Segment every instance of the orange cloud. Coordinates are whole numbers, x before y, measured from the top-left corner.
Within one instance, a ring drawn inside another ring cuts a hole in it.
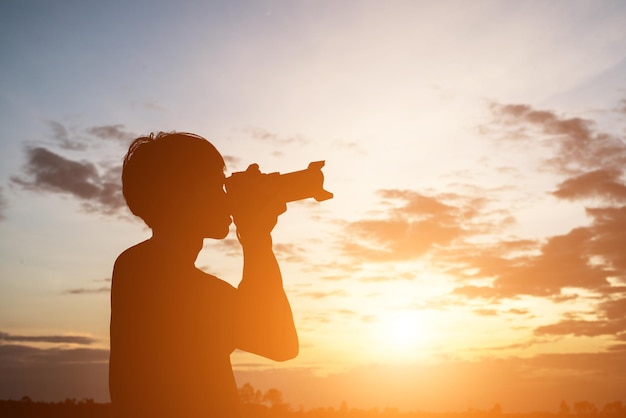
[[[436,198],[423,195],[414,191],[402,190],[380,190],[379,194],[382,201],[382,205],[387,207],[383,218],[369,219],[360,220],[349,223],[346,228],[350,241],[343,242],[343,252],[353,258],[380,262],[389,261],[409,260],[418,258],[436,246],[447,245],[453,241],[467,234],[462,225],[466,212],[457,207],[447,204]]]
[[[622,174],[621,170],[615,169],[598,169],[569,178],[558,185],[557,190],[553,192],[553,195],[562,199],[574,200],[586,198],[592,198],[596,197],[605,198],[611,201],[626,201],[626,185],[621,182],[620,178]]]
[[[571,174],[585,170],[603,168],[614,168],[621,169],[626,161],[626,144],[618,138],[605,132],[597,132],[595,123],[591,120],[574,117],[570,118],[558,115],[555,111],[541,110],[535,110],[531,106],[522,104],[504,104],[492,103],[491,108],[494,115],[494,125],[505,130],[504,140],[521,139],[541,145],[555,147],[556,151],[552,157],[545,160],[545,165],[553,168],[564,174]]]

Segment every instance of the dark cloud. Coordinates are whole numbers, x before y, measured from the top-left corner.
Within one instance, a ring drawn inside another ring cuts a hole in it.
[[[624,297],[605,301],[600,303],[595,311],[596,319],[591,320],[576,318],[566,318],[556,323],[539,327],[534,330],[535,334],[552,335],[564,335],[587,336],[593,337],[603,335],[610,335],[615,337],[619,341],[626,340],[626,294]]]
[[[74,335],[37,335],[33,336],[19,335],[15,335],[3,332],[0,332],[0,342],[9,342],[32,343],[63,343],[72,344],[89,345],[97,341],[91,337]],[[15,347],[21,347],[20,345]]]
[[[531,257],[514,258],[503,262],[498,270],[494,271],[485,266],[483,270],[488,276],[496,274],[498,278],[494,281],[494,288],[502,295],[511,297],[520,294],[543,296],[559,294],[563,288],[572,287],[591,289],[599,289],[609,284],[607,280],[611,273],[600,266],[590,265],[588,247],[591,237],[590,232],[585,228],[578,228],[564,235],[551,237],[542,247],[539,255]]]
[[[46,123],[52,132],[52,138],[62,149],[73,150],[84,150],[88,147],[86,141],[82,138],[78,138],[74,135],[70,135],[69,130],[61,123],[57,121],[51,120],[45,120]]]
[[[599,258],[608,268],[612,270],[612,276],[619,279],[626,285],[626,250],[626,233],[626,206],[619,206],[617,207],[589,208],[586,209],[587,214],[593,218],[593,224],[588,228],[593,238],[589,242],[590,251]]]
[[[381,210],[371,217],[346,224],[346,236],[351,238],[341,244],[344,253],[360,261],[377,262],[414,260],[426,255],[436,269],[454,278],[459,286],[451,294],[468,298],[501,299],[526,295],[549,298],[556,302],[563,302],[576,297],[566,293],[563,289],[586,289],[606,301],[625,294],[626,273],[626,206],[618,205],[626,200],[626,188],[623,171],[626,161],[626,144],[617,137],[599,131],[592,120],[562,116],[552,111],[537,110],[527,105],[495,105],[491,106],[494,114],[494,126],[506,133],[499,139],[509,141],[525,141],[531,146],[546,146],[545,158],[537,163],[550,168],[564,179],[554,187],[553,197],[577,203],[581,199],[599,206],[585,209],[591,221],[589,225],[577,227],[564,234],[533,240],[506,239],[498,242],[493,238],[514,220],[511,211],[490,209],[491,202],[498,202],[498,196],[492,197],[483,190],[474,188],[465,195],[442,193],[429,196],[412,190],[383,190],[379,192]],[[579,332],[593,332],[621,329],[621,324],[587,323],[570,318],[558,327],[579,327]],[[557,332],[557,325],[537,331],[542,333]],[[476,313],[485,315],[495,313],[487,309]]]
[[[97,279],[92,281],[100,284],[100,286],[86,287],[79,288],[69,289],[63,292],[65,294],[79,295],[86,294],[98,294],[103,293],[107,294],[110,293],[110,288],[111,278],[107,278],[103,279]],[[107,285],[102,285],[103,281]]]
[[[81,288],[69,289],[63,293],[76,295],[89,294],[93,294],[106,293],[108,294],[111,290],[109,286],[101,286],[103,287],[91,288]]]
[[[57,146],[64,150],[83,151],[91,146],[95,145],[94,139],[105,140],[112,140],[127,144],[131,142],[137,135],[125,129],[125,125],[121,124],[103,125],[90,127],[83,131],[78,132],[74,129],[66,127],[63,123],[53,120],[44,120],[51,132],[51,138]]]
[[[27,159],[24,169],[24,175],[11,177],[13,182],[29,190],[69,194],[79,199],[87,210],[111,214],[126,205],[122,195],[120,177],[121,167],[117,166],[107,169],[102,176],[92,162],[71,160],[42,147],[27,148]]]
[[[562,199],[573,200],[588,198],[604,198],[610,201],[626,201],[626,185],[621,181],[622,171],[617,169],[599,169],[584,173],[580,175],[569,178],[558,185],[557,190],[553,192],[554,196]]]
[[[37,189],[68,192],[82,199],[93,199],[98,195],[99,189],[98,184],[99,180],[99,176],[96,168],[93,164],[86,161],[75,161],[67,159],[42,147],[36,147],[27,149],[27,162],[25,168],[25,173],[31,176],[31,181],[15,177],[14,181],[23,186]]]
[[[27,364],[34,365],[78,363],[99,363],[109,361],[109,350],[94,348],[37,348],[25,345],[4,344],[0,346],[0,366],[8,364]]]
[[[538,164],[555,169],[556,173],[565,177],[552,193],[556,198],[575,202],[583,199],[600,206],[585,208],[592,221],[590,225],[572,229],[569,233],[547,238],[544,243],[528,241],[516,250],[505,243],[486,244],[479,247],[468,245],[462,248],[450,248],[445,255],[446,261],[455,266],[449,270],[463,280],[482,278],[492,280],[490,285],[463,285],[454,290],[453,294],[484,298],[514,297],[520,295],[549,296],[556,301],[563,300],[563,288],[580,288],[590,290],[601,296],[624,293],[623,286],[611,285],[611,280],[620,280],[626,284],[626,237],[623,233],[626,227],[626,207],[617,205],[626,200],[626,185],[623,180],[623,168],[626,161],[626,143],[615,136],[599,131],[592,120],[562,116],[552,111],[537,110],[528,105],[512,104],[508,105],[494,104],[492,108],[494,115],[494,126],[501,128],[506,132],[499,139],[506,141],[525,141],[531,146],[546,146],[546,158]],[[602,322],[569,319],[559,324],[542,328],[539,332],[562,332],[567,328],[579,333],[604,333],[616,325]]]
[[[0,344],[0,392],[3,398],[19,399],[26,394],[34,400],[52,401],[57,402],[67,398],[91,398],[100,402],[108,401],[108,366],[109,350],[96,348],[37,348],[25,345],[9,344]]]
[[[623,139],[599,130],[593,121],[560,116],[551,111],[536,110],[527,105],[495,105],[493,109],[499,123],[524,129],[531,127],[537,128],[532,139],[536,142],[547,141],[556,147],[554,157],[547,157],[544,164],[558,168],[557,172],[566,175],[565,180],[558,184],[553,194],[557,198],[570,201],[587,200],[598,207],[587,207],[586,211],[592,220],[590,227],[579,228],[578,236],[582,238],[577,247],[579,270],[592,277],[583,282],[589,284],[600,284],[599,276],[612,277],[622,280],[626,279],[626,255],[623,250],[626,246],[626,238],[622,232],[626,226],[626,207],[621,205],[626,199],[626,185],[624,181],[624,169],[626,161],[626,143]],[[615,293],[618,289],[605,287],[605,293]],[[571,251],[571,261],[575,263],[576,254]],[[592,256],[595,260],[594,268],[589,266]]]
[[[18,363],[25,364],[41,364],[85,363],[102,362],[108,362],[109,356],[109,350],[105,349],[85,348],[51,348],[45,349],[37,348],[25,345],[16,345],[6,344],[0,346],[0,367],[7,364],[14,364]]]
[[[504,140],[523,139],[535,144],[545,145],[555,147],[554,156],[543,161],[545,165],[554,168],[560,173],[569,174],[579,174],[588,170],[605,169],[621,169],[626,161],[626,144],[615,136],[602,132],[598,132],[595,123],[591,120],[574,117],[566,117],[549,110],[537,110],[528,105],[522,104],[500,104],[494,103],[491,108],[495,117],[494,124],[501,128],[512,128],[505,133]]]
[[[239,165],[243,163],[242,162],[241,158],[229,155],[224,155],[223,157],[227,167],[230,169],[230,167],[231,167],[236,170],[239,168],[236,168],[241,166]]]
[[[470,279],[479,278],[492,278],[492,285],[486,286],[463,285],[454,290],[454,294],[470,297],[495,298],[511,298],[521,295],[528,295],[548,297],[559,296],[564,288],[581,288],[603,292],[610,284],[608,280],[614,272],[601,265],[591,264],[590,259],[592,254],[590,245],[594,237],[588,228],[577,228],[564,235],[550,237],[539,249],[539,253],[512,257],[505,247],[494,244],[488,248],[482,247],[476,251],[481,253],[454,254],[450,250],[449,261],[464,267],[454,271],[458,278]],[[463,274],[468,270],[472,274]]]
[[[121,124],[114,124],[112,125],[107,125],[95,126],[87,129],[88,133],[97,137],[101,139],[107,140],[111,139],[129,143],[134,139],[137,138],[137,135],[131,132],[125,130],[125,125]]]
[[[618,333],[626,331],[626,320],[619,321],[593,320],[578,320],[568,319],[557,323],[538,327],[534,332],[539,335],[563,335],[586,336],[614,335]]]
[[[0,221],[4,220],[5,218],[5,211],[8,205],[8,202],[5,196],[4,192],[4,188],[0,185]]]

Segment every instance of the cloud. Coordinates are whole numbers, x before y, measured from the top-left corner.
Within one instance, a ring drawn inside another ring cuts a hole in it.
[[[61,343],[85,345],[93,344],[96,340],[90,337],[75,335],[38,335],[32,336],[18,335],[14,335],[0,331],[0,342],[44,343]]]
[[[305,250],[301,247],[294,244],[280,243],[276,243],[273,245],[274,251],[277,256],[282,260],[290,262],[301,262],[305,260],[304,254]]]
[[[1,185],[0,188],[0,221],[4,220],[5,218],[5,211],[8,206],[8,203],[4,193],[4,189]]]
[[[626,201],[626,185],[619,180],[622,174],[621,170],[615,169],[599,169],[584,173],[580,175],[569,178],[558,185],[557,190],[552,194],[560,199],[575,200],[586,198],[604,198],[610,201]]]
[[[90,294],[105,293],[109,293],[111,289],[109,286],[101,286],[103,287],[93,288],[81,288],[69,289],[63,293],[76,295],[83,294]]]
[[[46,348],[48,349],[37,348],[25,345],[7,345],[0,345],[0,367],[9,364],[27,364],[31,365],[38,364],[40,365],[49,364],[108,362],[109,356],[109,350],[105,349],[87,348]]]
[[[526,141],[530,147],[546,145],[545,157],[538,162],[563,178],[553,189],[552,195],[558,199],[576,203],[584,199],[599,206],[585,209],[591,221],[589,225],[576,227],[563,234],[537,239],[498,239],[515,220],[513,209],[491,208],[506,200],[500,194],[505,189],[483,190],[470,186],[465,195],[441,192],[430,196],[417,191],[389,189],[379,191],[379,206],[383,208],[368,218],[346,223],[346,236],[351,238],[341,243],[344,254],[359,261],[376,262],[416,260],[426,255],[433,268],[448,275],[458,284],[451,295],[494,300],[525,295],[548,298],[557,303],[573,298],[564,293],[565,289],[584,289],[592,292],[602,300],[611,300],[626,293],[626,234],[626,206],[620,206],[626,199],[626,185],[623,180],[623,168],[626,161],[626,146],[618,137],[599,131],[593,120],[562,116],[552,111],[537,110],[528,105],[509,105],[493,104],[494,126],[505,132],[500,141]],[[558,327],[579,327],[579,332],[589,332],[590,326],[621,330],[621,324],[590,324],[571,319]],[[536,331],[541,333],[558,332],[557,326]],[[485,315],[495,313],[487,307],[477,313]],[[599,329],[592,332],[606,332]]]
[[[608,300],[600,303],[596,311],[597,320],[586,320],[575,318],[572,319],[568,318],[556,323],[542,326],[535,329],[534,333],[538,335],[556,335],[593,336],[608,335],[614,336],[618,340],[622,340],[626,339],[626,296],[618,299]]]
[[[499,316],[499,311],[495,309],[480,308],[472,310],[474,313],[480,316],[493,316],[491,317]]]
[[[608,268],[612,270],[612,276],[620,280],[626,284],[626,253],[623,248],[626,248],[626,228],[626,206],[620,206],[618,207],[590,208],[586,209],[587,214],[593,218],[593,222],[589,229],[593,237],[589,243],[590,252],[598,257]]]
[[[346,234],[352,239],[343,243],[343,252],[349,256],[357,259],[381,262],[417,259],[431,249],[437,246],[446,245],[468,233],[462,228],[462,219],[472,214],[458,207],[452,206],[432,197],[425,196],[417,192],[406,190],[380,190],[379,194],[383,206],[387,207],[382,217],[360,220],[348,223],[346,227]]]
[[[534,330],[534,333],[538,335],[563,335],[586,336],[614,335],[617,333],[626,331],[626,320],[612,322],[604,320],[593,321],[591,320],[571,320],[564,320],[556,323],[539,327]]]
[[[623,250],[626,245],[626,239],[622,232],[626,226],[626,185],[623,178],[626,165],[626,141],[614,135],[600,131],[594,121],[580,118],[561,116],[552,111],[536,110],[528,105],[504,105],[496,104],[492,106],[497,124],[523,130],[534,135],[528,139],[533,142],[547,142],[555,146],[553,157],[547,156],[543,164],[556,168],[558,173],[567,177],[558,184],[552,195],[560,199],[571,201],[585,200],[597,206],[585,208],[593,223],[588,227],[578,229],[581,240],[577,247],[580,271],[597,278],[584,280],[585,284],[598,283],[598,263],[603,271],[600,275],[626,280],[626,256]],[[604,288],[605,292],[613,293],[620,290],[613,288]],[[576,255],[571,251],[570,259],[573,263]],[[594,267],[588,266],[594,258]]]
[[[87,129],[87,132],[101,139],[107,140],[110,139],[121,141],[125,143],[130,143],[133,139],[137,138],[137,135],[131,132],[125,130],[125,125],[121,124],[115,124],[111,125],[107,125],[95,126]]]
[[[522,294],[543,297],[559,297],[564,288],[583,288],[603,293],[610,284],[608,280],[615,272],[603,265],[593,264],[589,261],[593,254],[590,246],[594,238],[589,228],[577,228],[566,234],[550,237],[539,249],[539,253],[516,256],[507,253],[507,249],[499,247],[497,243],[493,244],[488,248],[482,247],[477,252],[484,252],[479,255],[472,253],[467,254],[449,255],[449,261],[461,266],[453,271],[457,276],[466,280],[478,278],[492,278],[492,284],[488,286],[463,285],[454,290],[453,294],[469,297],[494,298],[512,298]],[[468,270],[472,273],[463,273]]]
[[[94,140],[113,140],[118,141],[126,145],[130,143],[137,135],[126,130],[123,124],[102,125],[90,127],[83,131],[78,132],[74,129],[67,127],[59,121],[51,120],[44,120],[46,124],[51,131],[51,138],[60,149],[76,151],[84,151],[95,144]]]
[[[234,169],[238,169],[235,167],[239,167],[242,162],[242,159],[238,157],[229,155],[224,155],[223,157],[227,167],[233,167]]]
[[[108,366],[109,350],[96,348],[37,348],[25,345],[9,344],[0,344],[0,373],[3,377],[0,381],[0,392],[4,398],[19,399],[26,394],[34,400],[50,401],[56,402],[68,398],[91,398],[99,402],[108,401]]]
[[[566,117],[549,110],[537,110],[526,104],[504,104],[492,103],[491,108],[494,115],[494,125],[504,128],[512,128],[502,138],[506,140],[526,140],[533,143],[556,147],[553,157],[545,160],[544,164],[564,174],[578,174],[582,171],[602,168],[607,169],[621,169],[626,161],[626,144],[615,136],[602,132],[596,132],[597,126],[592,120],[575,117]]]
[[[584,198],[603,206],[585,208],[592,224],[573,228],[567,233],[547,237],[541,240],[508,239],[496,241],[498,233],[511,223],[513,213],[506,210],[489,210],[490,203],[499,201],[497,194],[489,199],[474,190],[472,197],[443,192],[430,196],[411,190],[383,190],[379,192],[381,211],[370,218],[347,223],[346,234],[351,239],[342,244],[344,253],[359,260],[373,262],[415,260],[427,254],[435,269],[447,273],[459,284],[451,293],[469,298],[501,299],[527,295],[563,301],[564,289],[575,288],[591,291],[603,298],[623,294],[626,286],[626,241],[626,206],[615,205],[626,200],[626,186],[623,181],[623,168],[626,161],[626,145],[613,135],[597,131],[594,121],[573,117],[563,117],[551,111],[537,110],[527,105],[492,105],[494,125],[504,129],[503,141],[527,141],[531,147],[538,143],[552,149],[540,163],[566,178],[555,186],[552,196],[575,203]],[[561,324],[584,327],[590,326],[579,321]],[[494,313],[485,308],[480,314]],[[622,329],[614,324],[609,329]],[[616,280],[625,284],[621,286],[615,284]]]
[[[346,292],[342,290],[335,290],[331,291],[316,291],[302,292],[298,295],[301,296],[306,297],[314,299],[323,299],[334,296],[345,296]]]
[[[70,138],[70,133],[66,127],[61,123],[57,121],[51,120],[46,120],[45,122],[52,131],[52,137],[55,141],[62,149],[73,150],[85,150],[87,147],[86,141],[81,138]]]
[[[309,141],[305,138],[299,135],[293,136],[282,137],[275,133],[272,133],[267,130],[263,128],[255,127],[248,127],[245,131],[249,133],[253,138],[260,141],[282,146],[291,144],[302,145],[307,144]]]
[[[368,153],[360,143],[356,141],[333,140],[333,146],[350,151],[351,152],[358,155],[367,155]]]
[[[42,147],[27,148],[27,159],[24,169],[24,176],[13,176],[12,181],[26,189],[37,191],[68,194],[79,199],[87,210],[111,214],[126,205],[122,195],[120,178],[121,166],[116,166],[108,169],[101,175],[94,164],[87,161],[75,161],[62,156]]]
[[[513,296],[519,294],[526,294],[540,296],[559,294],[563,288],[570,287],[593,289],[598,289],[608,285],[609,272],[600,266],[591,265],[589,261],[588,245],[591,238],[588,228],[577,228],[566,234],[549,238],[546,244],[542,246],[540,256],[514,259],[502,265],[503,268],[496,272],[498,276],[494,283],[494,287],[500,293],[507,296]]]
[[[359,278],[359,281],[366,283],[387,282],[391,280],[397,281],[398,280],[413,280],[417,277],[415,272],[394,272],[391,279],[389,275],[381,275],[383,274],[375,275],[368,275],[364,277]]]
[[[623,180],[623,168],[626,161],[626,144],[613,135],[598,130],[594,121],[575,117],[564,117],[552,111],[537,110],[528,105],[516,104],[493,104],[494,126],[505,129],[500,141],[526,141],[530,146],[546,146],[545,159],[539,163],[554,170],[556,174],[564,177],[552,193],[554,197],[571,202],[583,200],[600,206],[585,208],[592,224],[574,228],[566,234],[549,237],[542,241],[528,241],[516,250],[505,242],[496,242],[473,246],[469,244],[462,248],[450,248],[446,255],[446,261],[455,266],[450,271],[463,280],[490,279],[492,284],[466,284],[454,289],[453,294],[469,297],[496,298],[528,295],[550,297],[556,301],[563,297],[562,291],[566,288],[580,288],[590,290],[603,297],[625,292],[623,287],[611,283],[616,280],[626,283],[626,238],[622,232],[626,226],[626,207],[618,205],[626,200],[626,185]],[[562,332],[566,329],[581,333],[606,332],[601,329],[609,324],[569,319],[557,325],[541,328],[538,333]]]
[[[106,286],[102,285],[97,287],[86,287],[70,289],[64,291],[63,293],[66,294],[78,295],[87,294],[96,294],[103,293],[107,294],[110,293],[111,287],[110,289],[111,278],[102,279],[94,280],[96,282],[106,282],[107,284]]]
[[[156,111],[164,111],[168,109],[157,102],[153,101],[140,101],[134,100],[132,101],[131,102],[131,106],[135,107],[139,107],[147,110]]]

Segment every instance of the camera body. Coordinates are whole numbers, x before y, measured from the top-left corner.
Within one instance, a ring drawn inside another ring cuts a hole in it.
[[[309,198],[313,198],[319,202],[332,198],[333,194],[323,189],[324,178],[321,168],[325,165],[325,161],[310,162],[308,169],[283,174],[277,173],[261,173],[258,164],[251,164],[246,171],[236,172],[226,179],[225,184],[226,192],[231,205],[243,205],[250,200],[246,198],[253,196],[257,199],[275,199],[285,203]]]

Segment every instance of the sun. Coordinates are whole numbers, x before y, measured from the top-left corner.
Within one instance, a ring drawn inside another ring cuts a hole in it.
[[[431,333],[430,325],[424,316],[418,311],[395,311],[382,314],[379,318],[379,337],[382,348],[389,352],[403,357],[410,356],[419,356],[420,350],[430,343]]]
[[[416,344],[420,337],[416,321],[411,315],[405,313],[394,315],[386,320],[388,328],[388,334],[391,341],[394,345],[403,346],[412,346]]]

